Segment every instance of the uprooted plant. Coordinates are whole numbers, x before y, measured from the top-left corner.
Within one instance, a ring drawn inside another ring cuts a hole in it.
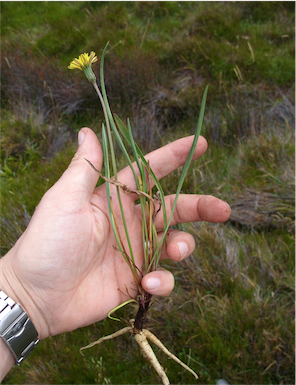
[[[79,69],[83,71],[89,81],[93,84],[101,103],[105,118],[105,124],[102,124],[102,141],[104,158],[105,176],[89,161],[85,159],[106,183],[110,219],[117,244],[112,246],[120,252],[131,271],[134,281],[136,293],[135,299],[130,299],[110,312],[109,318],[114,319],[111,314],[124,305],[135,301],[139,307],[134,320],[130,320],[128,326],[108,336],[103,337],[79,350],[86,349],[105,341],[127,333],[132,333],[140,347],[143,354],[151,363],[165,385],[170,383],[164,369],[160,364],[148,342],[148,338],[164,352],[191,373],[197,379],[197,374],[174,355],[163,345],[159,339],[144,327],[145,320],[152,300],[152,295],[146,292],[140,284],[143,276],[157,269],[165,241],[181,189],[195,150],[202,125],[208,87],[206,87],[201,104],[200,114],[193,142],[186,162],[183,169],[176,192],[175,198],[169,219],[167,216],[163,190],[150,165],[133,139],[132,130],[128,119],[126,126],[117,116],[112,114],[108,101],[105,87],[103,67],[107,44],[102,54],[100,66],[100,76],[101,92],[97,84],[95,75],[90,66],[98,60],[94,52],[81,54],[78,59],[74,59],[68,69]],[[142,240],[144,260],[144,266],[137,266],[135,259],[127,225],[126,216],[121,197],[122,192],[126,194],[136,194],[141,207],[142,221]],[[132,189],[118,180],[113,138],[114,136],[134,176],[136,189]],[[164,224],[161,239],[154,223],[157,215],[162,215]],[[134,167],[128,151],[132,153],[137,167]],[[123,224],[123,231],[120,230],[119,222]],[[119,217],[114,214],[118,211],[120,212]],[[153,190],[154,185],[156,189],[155,194]],[[119,210],[114,209],[115,204]]]

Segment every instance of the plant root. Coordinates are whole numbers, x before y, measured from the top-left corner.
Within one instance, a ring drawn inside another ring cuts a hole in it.
[[[169,385],[171,383],[170,382],[166,374],[164,369],[160,364],[158,360],[147,339],[145,332],[146,331],[148,331],[144,329],[142,331],[136,334],[135,335],[135,339],[141,349],[141,351],[144,357],[148,359],[161,379],[163,384],[165,385]]]
[[[82,355],[84,355],[82,352],[82,350],[90,348],[104,341],[116,338],[116,337],[124,334],[128,332],[131,332],[132,334],[133,330],[132,327],[126,327],[114,333],[107,336],[105,336],[94,342],[88,345],[83,347],[79,350]]]
[[[143,333],[145,334],[145,337],[151,341],[157,346],[167,355],[184,368],[188,371],[197,379],[198,379],[198,375],[189,367],[184,363],[181,360],[168,350],[156,336],[148,330],[147,329],[143,329]]]
[[[83,356],[82,350],[90,348],[103,342],[117,337],[126,333],[130,333],[134,334],[135,339],[139,346],[144,357],[148,359],[152,365],[162,381],[163,385],[169,385],[170,382],[166,374],[164,368],[160,364],[155,354],[148,341],[148,339],[154,343],[157,346],[166,354],[185,369],[191,373],[198,380],[198,375],[190,368],[177,357],[169,351],[155,335],[146,329],[139,330],[134,327],[134,319],[130,320],[131,326],[122,329],[112,334],[105,336],[94,342],[80,349],[80,352]]]

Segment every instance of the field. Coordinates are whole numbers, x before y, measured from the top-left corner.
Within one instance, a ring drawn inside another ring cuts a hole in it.
[[[188,259],[178,264],[167,261],[162,264],[174,273],[177,286],[169,298],[156,298],[150,312],[148,327],[168,347],[199,374],[198,384],[213,384],[222,378],[230,384],[295,384],[295,378],[295,291],[295,225],[294,190],[295,118],[295,45],[294,2],[22,2],[1,3],[1,237],[1,256],[5,255],[25,229],[41,197],[57,180],[68,165],[77,147],[77,133],[82,126],[92,127],[100,139],[103,115],[93,89],[81,73],[70,72],[67,68],[71,60],[83,52],[94,50],[99,58],[106,43],[110,41],[105,67],[106,85],[112,110],[123,119],[130,118],[136,140],[145,153],[177,138],[194,133],[204,88],[210,84],[202,135],[208,139],[209,148],[206,154],[192,164],[183,188],[186,193],[211,194],[227,201],[232,209],[231,219],[225,224],[192,223],[178,226],[195,235],[196,249]],[[142,356],[135,342],[126,335],[87,351],[83,358],[79,353],[79,348],[120,328],[116,322],[106,319],[100,323],[43,341],[20,368],[13,368],[3,384],[35,383],[50,384],[159,384],[157,376]],[[194,378],[157,349],[157,353],[173,384],[192,384]],[[166,193],[174,193],[181,173],[179,169],[161,182]],[[134,307],[128,307],[119,311],[120,315],[131,319],[134,315]],[[99,65],[93,65],[94,71],[99,73]],[[118,158],[124,167],[124,159]]]

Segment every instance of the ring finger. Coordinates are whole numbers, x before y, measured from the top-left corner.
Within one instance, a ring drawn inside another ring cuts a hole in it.
[[[195,248],[195,241],[193,236],[189,233],[178,230],[172,230],[170,229],[167,234],[165,242],[165,246],[160,259],[164,260],[165,259],[170,259],[176,262],[179,262],[191,255]],[[158,237],[162,237],[162,232],[160,232]]]

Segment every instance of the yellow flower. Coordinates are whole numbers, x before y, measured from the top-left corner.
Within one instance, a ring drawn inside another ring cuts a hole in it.
[[[68,67],[70,69],[78,69],[82,70],[85,74],[88,80],[92,83],[96,82],[96,77],[91,68],[91,65],[97,61],[98,59],[93,50],[90,54],[86,53],[81,54],[78,59],[75,58],[70,64]]]
[[[82,70],[86,67],[97,61],[98,59],[96,56],[94,51],[93,50],[90,54],[90,55],[87,53],[81,54],[78,59],[75,58],[70,64],[68,67],[70,69],[78,69]]]

